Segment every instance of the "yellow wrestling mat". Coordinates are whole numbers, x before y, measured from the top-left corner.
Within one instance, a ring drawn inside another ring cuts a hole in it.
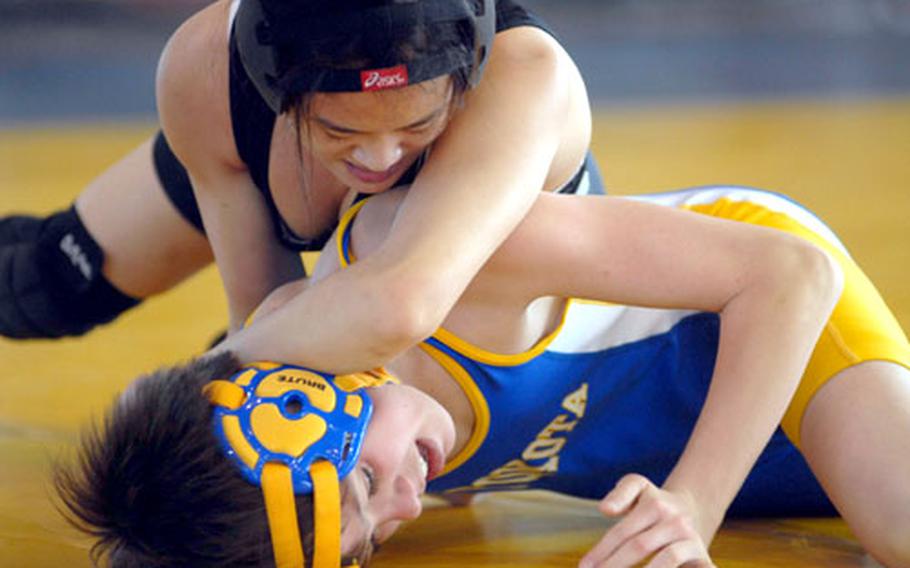
[[[906,330],[910,325],[910,235],[906,221],[910,207],[910,99],[853,102],[799,102],[666,107],[614,110],[597,115],[594,146],[610,193],[622,194],[718,183],[750,185],[784,192],[819,213],[840,235],[890,303]],[[108,327],[74,341],[15,343],[0,339],[0,456],[0,565],[14,567],[89,566],[87,542],[65,525],[54,507],[48,474],[49,462],[72,447],[78,428],[103,408],[135,375],[197,354],[226,322],[226,310],[215,271],[211,268],[173,292],[147,302]],[[389,542],[377,559],[376,566],[571,566],[599,538],[606,526],[590,503],[546,495],[512,495],[481,497],[473,506],[455,509],[430,503],[424,516]],[[67,205],[86,182],[153,131],[150,124],[109,124],[0,131],[0,212],[48,212]],[[719,566],[867,566],[872,565],[841,520],[736,521],[725,524],[711,550]]]

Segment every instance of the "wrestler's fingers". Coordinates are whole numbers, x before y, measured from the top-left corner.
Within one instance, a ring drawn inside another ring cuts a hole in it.
[[[582,559],[579,564],[579,568],[589,568],[601,565],[604,559],[608,558],[614,554],[616,550],[622,546],[630,539],[652,527],[659,519],[659,511],[654,507],[640,507],[634,509],[620,521],[610,528],[598,542]]]
[[[700,539],[688,539],[675,542],[665,547],[651,559],[645,568],[717,568],[709,558],[707,551]]]
[[[680,542],[698,538],[697,534],[684,522],[677,520],[658,522],[647,530],[639,533],[626,540],[614,553],[594,565],[606,568],[619,568],[637,565],[666,548]]]
[[[619,480],[616,485],[599,503],[599,509],[604,515],[611,516],[621,515],[627,512],[636,502],[641,494],[650,488],[657,488],[646,478],[638,474],[628,474]]]

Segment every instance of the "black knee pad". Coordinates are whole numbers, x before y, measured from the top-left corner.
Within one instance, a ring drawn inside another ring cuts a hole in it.
[[[38,217],[23,215],[13,215],[0,218],[0,246],[35,240],[39,236],[42,219]]]
[[[85,229],[75,209],[71,208],[38,221],[37,228],[33,223],[20,220],[7,226],[8,231],[0,231],[0,335],[16,339],[51,338],[82,335],[97,325],[111,321],[124,311],[138,304],[140,300],[127,296],[112,286],[101,273],[105,253]]]

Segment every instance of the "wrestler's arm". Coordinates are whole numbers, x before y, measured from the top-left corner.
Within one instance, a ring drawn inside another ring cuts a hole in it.
[[[289,301],[283,309],[261,318],[253,328],[238,333],[225,344],[244,360],[272,359],[312,366],[335,372],[356,371],[382,364],[435,330],[481,266],[521,220],[543,188],[551,166],[563,140],[572,89],[584,89],[570,61],[553,40],[538,30],[523,28],[499,34],[484,78],[433,148],[431,156],[405,198],[386,239],[373,255],[341,272],[334,273]],[[578,128],[582,135],[573,167],[580,163],[587,143],[587,124]]]
[[[544,295],[584,297],[626,304],[705,310],[719,313],[721,325],[716,365],[706,401],[683,455],[660,490],[638,478],[629,478],[602,503],[602,511],[627,516],[610,530],[587,559],[615,558],[622,547],[641,532],[633,525],[648,526],[661,511],[674,510],[683,516],[694,512],[692,523],[706,545],[710,542],[729,505],[781,419],[822,330],[841,292],[841,274],[826,254],[814,246],[786,233],[621,198],[587,198],[543,195],[527,218],[488,265],[491,275],[503,278],[528,298]]]
[[[170,145],[189,173],[206,230],[228,298],[231,331],[236,330],[270,291],[285,282],[304,276],[299,256],[283,248],[275,236],[270,215],[263,197],[254,185],[245,166],[238,157],[231,128],[227,80],[227,47],[225,35],[228,2],[213,5],[187,21],[172,36],[161,57],[156,83],[158,107],[162,128]]]
[[[721,331],[714,377],[702,412],[687,447],[662,490],[639,477],[627,477],[602,505],[609,514],[625,514],[630,521],[655,513],[651,506],[670,514],[669,523],[681,520],[671,515],[694,515],[686,523],[696,547],[709,544],[728,506],[783,415],[822,328],[840,293],[840,275],[825,253],[806,242],[785,233],[621,198],[542,195],[521,223],[473,280],[466,295],[483,301],[526,304],[541,296],[578,297],[633,305],[704,310],[720,313]],[[404,195],[398,190],[374,197],[365,205],[353,229],[359,263],[368,261],[388,237]],[[629,523],[616,525],[593,552],[592,559],[615,554],[636,532],[628,532]],[[338,273],[337,253],[331,248],[321,258],[312,279],[317,281]],[[260,310],[264,313],[278,309],[305,284],[300,282],[278,290]]]

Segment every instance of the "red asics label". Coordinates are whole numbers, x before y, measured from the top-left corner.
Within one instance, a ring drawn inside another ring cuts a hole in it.
[[[394,67],[361,71],[360,77],[361,79],[362,91],[373,91],[392,88],[399,88],[408,85],[408,71],[406,65],[399,65]]]

